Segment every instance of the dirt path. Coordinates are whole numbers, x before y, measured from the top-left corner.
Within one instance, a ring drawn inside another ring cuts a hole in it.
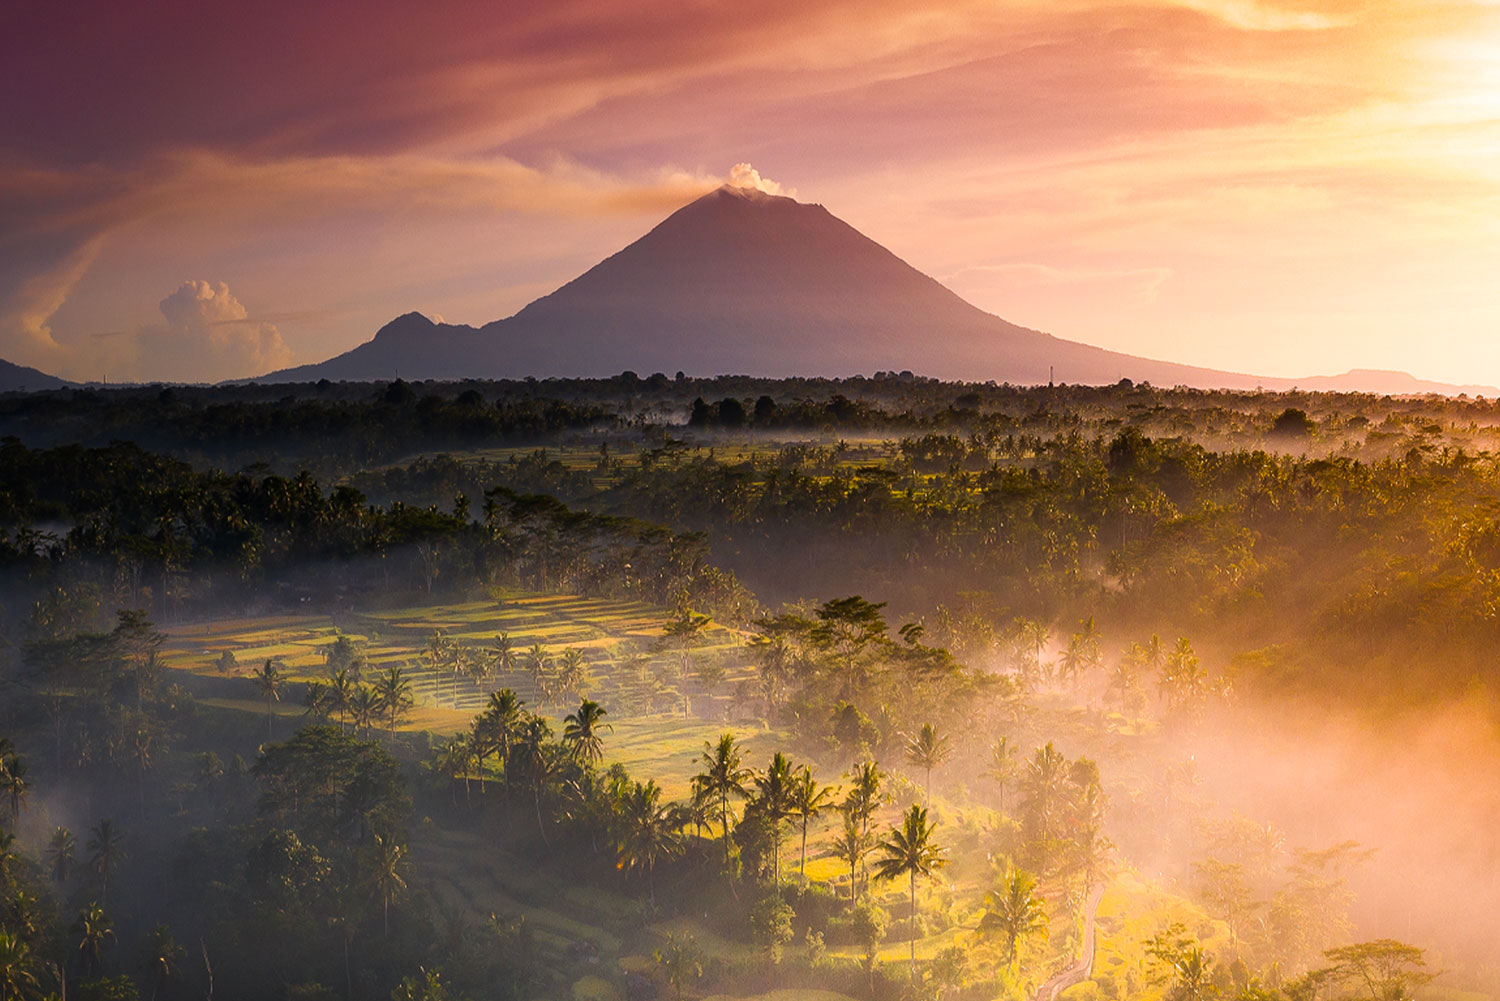
[[[1042,985],[1034,996],[1034,1001],[1054,1001],[1065,990],[1091,977],[1095,951],[1096,927],[1096,913],[1105,888],[1100,886],[1091,891],[1086,904],[1085,917],[1085,932],[1080,956]]]

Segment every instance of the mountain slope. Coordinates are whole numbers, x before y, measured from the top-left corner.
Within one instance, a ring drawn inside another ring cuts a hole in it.
[[[268,375],[280,380],[565,376],[605,376],[628,370],[771,376],[872,374],[879,370],[911,370],[924,375],[975,381],[1110,383],[1125,377],[1157,383],[1239,388],[1286,388],[1294,382],[1148,360],[1065,340],[1018,326],[978,309],[818,206],[727,185],[678,210],[644,236],[574,280],[509,317],[477,328],[434,323],[410,313],[384,326],[373,340],[329,361]]]
[[[19,392],[49,390],[63,388],[69,385],[66,381],[33,368],[19,365],[0,359],[0,392]]]

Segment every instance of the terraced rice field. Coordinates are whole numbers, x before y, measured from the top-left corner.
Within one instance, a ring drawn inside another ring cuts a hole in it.
[[[471,715],[482,707],[490,692],[509,686],[534,707],[548,708],[530,670],[528,651],[537,643],[554,663],[571,647],[582,653],[590,678],[586,695],[604,703],[615,716],[667,713],[722,720],[734,714],[736,688],[754,677],[740,633],[717,624],[707,625],[687,651],[666,648],[661,640],[669,612],[643,603],[565,595],[512,592],[493,600],[357,612],[341,616],[305,615],[223,619],[168,628],[163,657],[168,667],[210,677],[218,676],[220,658],[227,650],[235,660],[230,676],[248,676],[270,658],[279,662],[290,681],[301,682],[328,677],[328,648],[344,635],[360,649],[366,678],[391,666],[401,666],[412,683],[418,716],[425,710],[446,710]],[[507,673],[494,664],[488,675],[476,679],[431,660],[429,639],[438,631],[491,666],[495,639],[508,635],[518,663]],[[698,676],[706,668],[723,674],[710,685]],[[441,729],[441,713],[422,728]],[[561,699],[551,709],[564,709]]]

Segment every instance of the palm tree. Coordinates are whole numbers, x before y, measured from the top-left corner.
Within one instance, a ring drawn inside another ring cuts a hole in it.
[[[1000,795],[1000,813],[1007,813],[1007,794],[1011,783],[1014,779],[1017,770],[1016,751],[1007,738],[1002,736],[991,746],[991,757],[987,774],[997,785]]]
[[[501,632],[493,639],[490,650],[491,662],[496,673],[507,675],[514,673],[518,663],[518,658],[512,640],[507,632]]]
[[[573,759],[588,765],[596,765],[602,758],[602,732],[612,729],[611,724],[601,722],[607,711],[599,704],[591,700],[583,700],[576,712],[564,718],[563,740],[571,746]]]
[[[58,826],[49,839],[45,855],[49,865],[52,879],[59,883],[66,883],[74,860],[76,845],[74,835],[64,827]]]
[[[872,848],[874,843],[871,835],[871,822],[882,800],[881,788],[884,776],[877,763],[872,760],[858,764],[851,773],[852,785],[841,808],[857,822],[861,834]]]
[[[1177,639],[1170,653],[1166,655],[1160,670],[1159,690],[1166,698],[1169,709],[1196,711],[1208,693],[1208,675],[1186,637]]]
[[[1173,974],[1174,978],[1166,996],[1173,1001],[1203,1001],[1216,996],[1211,960],[1199,944],[1191,944],[1169,956],[1163,956],[1159,953],[1153,953],[1166,961]],[[1404,990],[1393,994],[1398,997],[1411,997]]]
[[[41,919],[37,898],[23,890],[19,890],[11,896],[6,905],[7,916],[5,922],[15,933],[28,942],[34,940],[38,933]]]
[[[284,683],[284,675],[274,659],[266,659],[261,670],[252,675],[253,683],[266,700],[267,708],[268,740],[270,738],[273,718],[272,711],[273,703],[280,701],[282,688]]]
[[[548,842],[542,817],[541,802],[544,787],[558,764],[556,757],[548,743],[552,731],[544,718],[529,714],[523,723],[515,751],[518,760],[532,787],[534,807],[538,828],[544,844]]]
[[[389,935],[389,908],[392,900],[406,888],[404,873],[406,868],[405,847],[393,837],[384,837],[376,833],[371,858],[370,881],[383,903],[383,934],[387,939]]]
[[[882,879],[895,879],[905,874],[909,878],[912,922],[910,945],[911,976],[915,980],[915,944],[917,932],[917,911],[915,887],[916,876],[931,877],[948,862],[943,856],[945,850],[933,843],[926,808],[914,805],[906,812],[901,827],[896,827],[878,847],[882,854],[875,864],[875,876]]]
[[[320,722],[326,722],[331,715],[334,708],[334,702],[329,685],[320,681],[314,680],[307,683],[303,699],[304,715]]]
[[[98,976],[102,950],[107,943],[114,938],[113,924],[98,903],[91,902],[80,911],[78,918],[73,927],[73,931],[78,937],[77,951],[84,966],[91,976]]]
[[[730,820],[729,801],[731,797],[743,799],[749,795],[745,784],[754,775],[750,769],[742,767],[740,750],[732,733],[723,733],[715,746],[705,742],[699,761],[704,770],[692,779],[695,798],[718,800],[726,867],[730,859]]]
[[[550,663],[545,647],[540,641],[536,641],[527,651],[527,662],[530,671],[535,692],[540,700],[545,701],[545,692]]]
[[[654,905],[654,868],[659,861],[679,854],[684,848],[681,832],[681,815],[670,806],[660,803],[661,791],[653,779],[644,784],[636,782],[627,793],[621,806],[619,849],[619,863],[623,869],[644,872],[647,876],[651,900]]]
[[[859,885],[857,875],[859,865],[873,847],[873,840],[862,828],[859,820],[853,811],[846,809],[842,811],[843,823],[842,831],[835,839],[833,847],[835,856],[848,864],[850,875],[850,903],[852,909],[857,902]]]
[[[1026,676],[1044,677],[1045,671],[1042,656],[1051,638],[1051,629],[1044,621],[1023,618],[1016,621],[1017,635],[1017,642],[1023,652],[1024,658],[1022,674]]]
[[[0,926],[0,1001],[20,1001],[39,985],[32,969],[33,963],[29,947],[20,935]]]
[[[1100,646],[1100,634],[1092,615],[1082,625],[1079,631],[1073,634],[1064,653],[1062,661],[1063,672],[1071,679],[1080,678],[1099,664],[1101,659]]]
[[[369,685],[358,685],[350,700],[350,709],[352,721],[358,731],[368,735],[369,731],[380,714],[382,708],[379,697]]]
[[[386,717],[391,737],[394,738],[395,728],[400,720],[413,705],[415,701],[410,681],[406,679],[401,668],[394,665],[379,677],[373,685],[380,713]]]
[[[794,785],[796,780],[792,766],[784,753],[777,751],[766,771],[754,777],[754,783],[757,789],[757,801],[771,825],[773,845],[773,882],[779,895],[780,889],[780,855],[782,822],[794,813]]]
[[[91,830],[87,848],[90,853],[89,866],[100,878],[101,890],[100,903],[107,902],[107,890],[110,877],[120,861],[126,857],[121,846],[123,838],[109,819],[103,819]]]
[[[1053,837],[1053,829],[1062,807],[1063,787],[1067,772],[1067,763],[1063,755],[1050,742],[1037,750],[1028,765],[1023,787],[1025,798],[1023,805],[1023,818],[1028,830],[1028,836],[1035,840],[1045,840]]]
[[[561,693],[583,698],[589,685],[589,680],[586,662],[582,651],[575,647],[568,647],[564,651],[560,661],[558,679],[558,688]]]
[[[338,713],[341,732],[343,732],[346,714],[350,712],[357,685],[348,670],[340,669],[334,674],[329,686],[329,693],[331,708]]]
[[[881,801],[881,789],[883,774],[875,761],[868,761],[858,764],[851,774],[852,784],[845,801],[845,808],[851,812],[860,823],[863,832],[868,833],[870,822]]]
[[[177,945],[168,926],[163,923],[158,923],[143,944],[142,951],[143,964],[148,970],[152,980],[152,1001],[156,998],[158,991],[167,980],[175,977],[180,973],[179,964],[185,951]]]
[[[796,773],[793,785],[793,814],[801,819],[801,851],[799,869],[799,875],[805,880],[806,847],[809,821],[818,816],[825,807],[829,805],[832,797],[837,791],[835,787],[820,785],[814,779],[810,766],[805,766]]]
[[[466,804],[471,806],[469,776],[477,760],[472,738],[457,735],[440,748],[434,764],[435,770],[448,778],[453,801],[456,807],[456,783],[462,779],[466,794]]]
[[[512,689],[506,688],[490,694],[486,708],[476,722],[476,730],[482,734],[482,739],[476,749],[479,759],[482,792],[483,790],[484,760],[490,753],[495,753],[508,779],[508,764],[511,748],[519,734],[524,718],[524,701],[518,698]]]
[[[456,670],[457,658],[457,646],[456,642],[448,638],[442,629],[436,629],[429,636],[426,651],[427,656],[434,672],[446,666],[452,670]]]
[[[24,759],[14,755],[0,760],[0,792],[9,797],[13,820],[17,820],[30,790],[30,785],[26,778],[27,767]]]
[[[1139,674],[1149,655],[1146,647],[1137,642],[1132,642],[1121,654],[1110,673],[1105,697],[1116,701],[1124,713],[1138,712],[1142,700],[1139,690]]]
[[[1000,888],[988,892],[984,900],[986,912],[979,924],[980,932],[1001,934],[1005,940],[1007,966],[1016,961],[1020,943],[1034,937],[1046,937],[1049,922],[1044,903],[1037,892],[1037,880],[1033,874],[1020,870],[1012,870]]]
[[[918,734],[907,741],[906,752],[908,762],[925,770],[926,780],[924,798],[930,805],[930,782],[932,770],[943,763],[951,753],[946,736],[940,735],[932,724],[924,723]]]
[[[0,828],[0,886],[10,885],[13,871],[17,868],[20,862],[20,856],[15,847],[16,843],[16,836]]]

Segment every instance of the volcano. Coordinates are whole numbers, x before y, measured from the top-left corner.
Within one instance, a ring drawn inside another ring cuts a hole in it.
[[[640,373],[684,371],[692,375],[842,376],[904,370],[945,379],[1030,384],[1054,380],[1082,384],[1112,383],[1124,378],[1157,384],[1234,388],[1288,388],[1295,380],[1258,377],[1132,357],[1018,326],[974,306],[819,206],[728,184],[679,209],[638,240],[562,287],[509,317],[477,328],[434,322],[415,312],[386,324],[369,342],[325,362],[276,372],[264,378],[276,381],[501,378],[536,376],[603,377],[629,370]],[[1304,387],[1407,393],[1447,389],[1398,373],[1366,372],[1301,381]]]

